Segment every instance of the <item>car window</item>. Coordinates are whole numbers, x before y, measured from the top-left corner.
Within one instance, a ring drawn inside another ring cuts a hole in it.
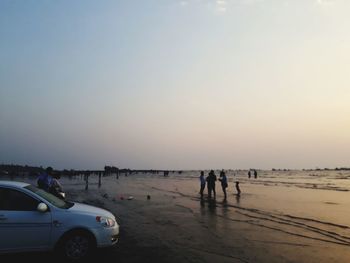
[[[37,207],[39,203],[39,201],[24,193],[20,191],[14,189],[4,188],[0,188],[0,210],[15,211],[33,211],[37,210]]]
[[[52,194],[47,192],[32,185],[29,185],[25,187],[27,189],[38,195],[53,205],[59,208],[66,209],[67,209],[73,206],[74,204],[75,203],[68,202],[61,199],[60,199]]]

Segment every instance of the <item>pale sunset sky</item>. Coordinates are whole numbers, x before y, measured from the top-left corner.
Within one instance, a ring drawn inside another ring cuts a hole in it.
[[[102,169],[104,165],[114,165],[121,168],[146,169],[212,169],[330,168],[350,166],[350,0],[166,0],[80,1],[0,0],[0,163],[52,166],[56,169]]]

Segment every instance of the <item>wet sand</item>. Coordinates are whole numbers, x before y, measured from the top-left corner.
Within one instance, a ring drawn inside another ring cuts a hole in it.
[[[121,227],[120,242],[115,248],[99,250],[90,262],[108,262],[116,260],[120,262],[274,262],[348,262],[350,258],[350,199],[346,184],[344,189],[334,190],[339,185],[332,185],[326,180],[325,185],[332,186],[328,189],[319,189],[323,182],[319,180],[316,188],[302,187],[311,183],[303,178],[295,182],[287,176],[277,180],[267,176],[256,179],[229,176],[228,199],[224,202],[220,184],[216,186],[217,200],[199,199],[199,183],[196,171],[181,175],[174,174],[168,177],[160,175],[138,175],[120,176],[118,180],[113,176],[102,178],[102,187],[97,186],[97,176],[91,176],[89,189],[85,190],[84,182],[79,176],[72,179],[62,178],[62,183],[69,199],[106,208],[115,214]],[[51,253],[29,253],[31,254],[8,255],[0,257],[1,262],[17,261],[32,259],[37,262],[51,261]],[[239,179],[242,192],[240,197],[236,196],[233,181]],[[151,196],[150,200],[147,199],[147,194]],[[127,200],[131,195],[133,200]]]

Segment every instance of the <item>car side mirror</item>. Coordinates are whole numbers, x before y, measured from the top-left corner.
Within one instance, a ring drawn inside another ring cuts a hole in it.
[[[42,202],[38,204],[37,209],[38,211],[43,213],[47,211],[48,211],[48,206],[44,203]]]

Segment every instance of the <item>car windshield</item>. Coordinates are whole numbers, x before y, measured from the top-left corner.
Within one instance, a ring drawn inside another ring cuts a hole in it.
[[[32,185],[27,185],[29,186],[23,187],[38,195],[43,198],[51,204],[59,208],[66,209],[67,209],[73,206],[74,204],[75,203],[65,201],[61,199],[60,199],[52,194],[47,192]]]

